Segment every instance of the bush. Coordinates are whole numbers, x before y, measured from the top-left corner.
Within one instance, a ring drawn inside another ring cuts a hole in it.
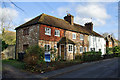
[[[113,48],[113,53],[120,53],[120,47],[116,46],[114,47]]]
[[[82,55],[76,55],[75,58],[75,60],[81,60],[82,59]]]
[[[106,54],[113,54],[113,48],[110,48],[106,47]]]
[[[39,60],[43,60],[42,61],[44,60],[44,50],[45,52],[44,48],[40,47],[37,45],[29,47],[26,51],[26,53],[24,57],[24,60],[23,60],[26,64],[30,65],[34,65],[38,64]]]
[[[96,52],[92,51],[90,52],[84,52],[83,55],[82,60],[85,61],[92,61],[101,59],[101,54],[103,53],[99,52]]]

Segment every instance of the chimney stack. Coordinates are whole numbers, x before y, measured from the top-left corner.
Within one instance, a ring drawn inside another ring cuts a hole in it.
[[[93,23],[91,22],[87,23],[85,23],[85,28],[89,29],[89,30],[93,31]]]
[[[68,15],[64,17],[64,20],[68,21],[72,26],[74,23],[74,16],[70,15],[72,14],[66,14]]]

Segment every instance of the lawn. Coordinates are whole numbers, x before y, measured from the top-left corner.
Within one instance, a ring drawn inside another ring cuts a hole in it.
[[[24,69],[25,64],[26,63],[15,60],[2,60],[2,64],[8,64],[19,69]]]

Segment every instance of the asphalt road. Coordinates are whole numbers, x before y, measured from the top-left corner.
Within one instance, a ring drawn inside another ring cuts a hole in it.
[[[119,74],[118,76],[120,69],[119,68],[120,66],[117,64],[120,63],[119,60],[120,62],[119,58],[111,58],[113,59],[108,59],[103,61],[99,61],[99,62],[94,64],[94,65],[87,66],[78,70],[67,73],[53,77],[56,78],[119,78]]]
[[[56,80],[58,80],[58,78],[118,78],[120,77],[120,75],[118,75],[120,71],[120,66],[117,65],[120,65],[120,59],[118,58],[113,58],[109,59],[103,60],[97,62],[80,64],[82,66],[82,65],[86,65],[83,67],[81,67],[78,69],[75,67],[73,67],[77,69],[70,72],[65,73],[60,75],[60,74],[56,76],[52,77],[49,78],[57,78]],[[5,64],[4,63],[2,70],[2,77],[4,78],[8,78],[8,79],[9,80],[9,78],[25,78],[25,79],[28,78],[28,80],[32,78],[36,78],[40,79],[41,78],[45,78],[45,75],[49,75],[47,73],[43,74],[35,74],[24,71],[17,69],[12,66]],[[55,73],[54,74],[58,73],[57,72],[57,69],[56,72],[52,72],[51,70],[51,74]],[[68,70],[64,68],[63,70]],[[61,71],[61,70],[62,69],[58,70]]]

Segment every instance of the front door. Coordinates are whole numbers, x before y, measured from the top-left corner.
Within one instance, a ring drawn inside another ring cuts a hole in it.
[[[61,45],[61,59],[64,59],[64,45]]]

